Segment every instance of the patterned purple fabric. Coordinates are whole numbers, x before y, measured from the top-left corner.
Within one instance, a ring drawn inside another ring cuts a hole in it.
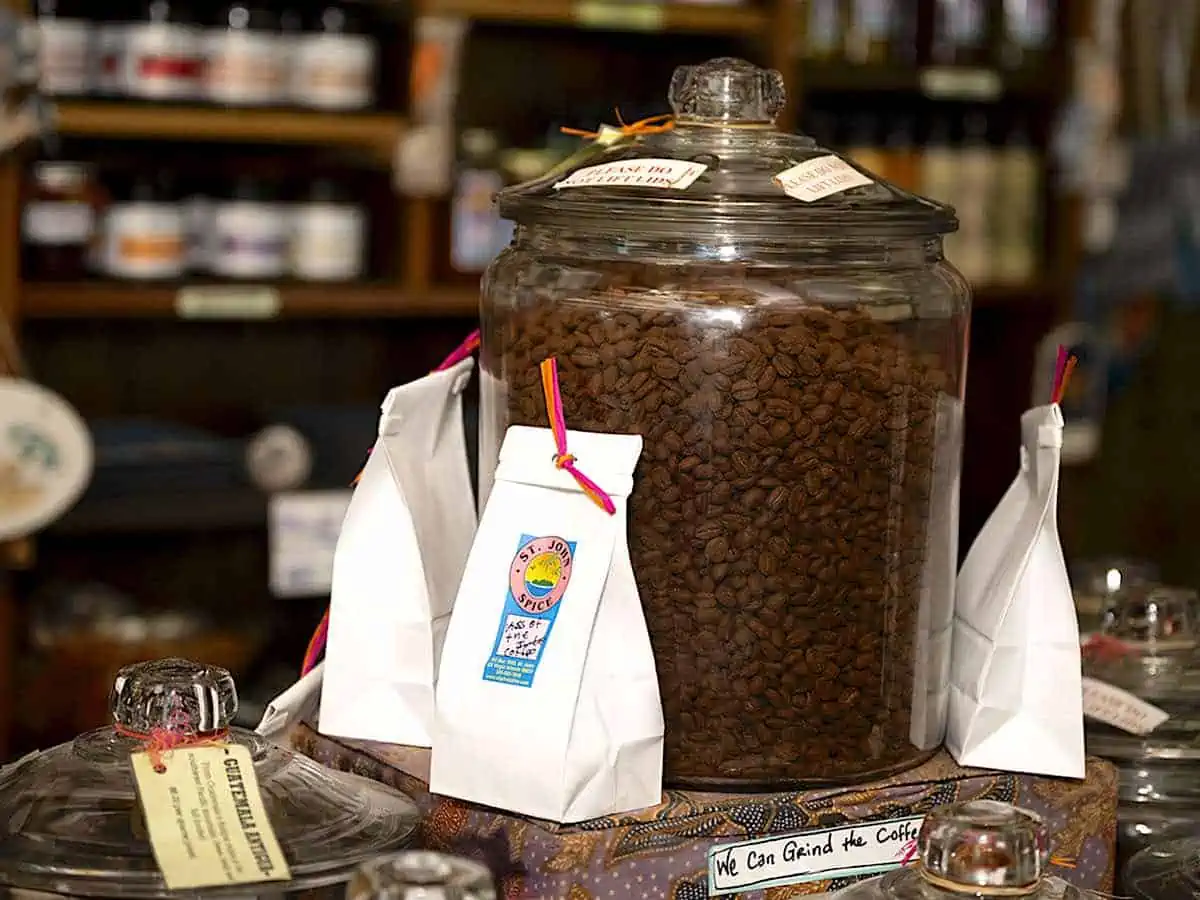
[[[707,850],[715,844],[817,828],[919,814],[946,803],[974,799],[1010,801],[1044,815],[1053,830],[1052,852],[1055,858],[1075,861],[1073,867],[1057,866],[1053,872],[1076,887],[1112,891],[1116,820],[1116,770],[1107,762],[1089,758],[1086,780],[1076,781],[961,769],[944,753],[905,773],[867,785],[767,794],[719,794],[668,790],[659,807],[570,826],[524,819],[431,794],[427,791],[428,751],[382,744],[334,739],[301,724],[290,735],[295,748],[332,768],[353,772],[400,788],[414,798],[424,813],[422,840],[426,847],[471,857],[486,863],[499,878],[506,898],[548,898],[572,900],[700,900],[707,897]],[[840,879],[745,893],[744,898],[778,900],[836,890],[858,879]]]

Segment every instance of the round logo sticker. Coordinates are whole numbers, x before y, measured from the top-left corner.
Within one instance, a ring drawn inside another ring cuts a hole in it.
[[[510,589],[517,604],[522,610],[534,614],[541,614],[553,607],[563,596],[571,575],[573,559],[569,543],[560,537],[542,537],[533,539],[520,548],[513,560],[510,572]]]

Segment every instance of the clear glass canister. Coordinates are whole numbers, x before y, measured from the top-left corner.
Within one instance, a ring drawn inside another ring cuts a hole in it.
[[[1151,562],[1114,557],[1103,557],[1080,561],[1071,567],[1071,580],[1082,642],[1100,632],[1106,610],[1113,595],[1123,589],[1157,583],[1159,576],[1157,569]]]
[[[1200,895],[1200,838],[1190,837],[1167,842],[1146,848],[1134,856],[1123,870],[1121,878],[1122,890],[1136,900],[1193,900]]]
[[[925,819],[917,843],[917,864],[853,885],[834,895],[840,900],[951,900],[956,897],[1022,897],[1036,900],[1097,900],[1102,895],[1080,890],[1047,874],[1050,866],[1050,839],[1046,823],[1035,813],[998,801],[978,800],[934,809]]]
[[[1084,675],[1150,704],[1149,711],[1158,718],[1145,721],[1146,710],[1116,696],[1102,711],[1115,712],[1106,722],[1095,716],[1100,710],[1085,706],[1087,751],[1115,762],[1119,773],[1117,861],[1119,866],[1140,849],[1166,839],[1200,833],[1200,697],[1200,635],[1196,591],[1153,584],[1135,584],[1111,594],[1099,635],[1085,650]]]
[[[347,889],[346,900],[496,900],[497,896],[494,880],[486,867],[472,860],[429,851],[408,851],[372,861],[361,866]]]
[[[97,729],[50,750],[28,756],[0,770],[0,886],[67,896],[142,898],[215,896],[245,899],[305,892],[306,898],[341,897],[357,866],[379,855],[405,848],[420,819],[415,805],[403,793],[363,778],[328,770],[249,731],[229,727],[237,709],[237,694],[228,671],[177,659],[167,659],[125,667],[116,678],[112,696],[114,726]],[[245,746],[251,752],[264,805],[291,871],[292,881],[174,893],[167,889],[152,852],[129,758],[146,744],[129,734],[150,734],[161,727],[186,736],[207,735]]]
[[[861,779],[912,765],[940,742],[955,560],[969,288],[941,254],[942,235],[956,227],[952,210],[896,189],[805,137],[781,133],[772,124],[784,103],[781,75],[738,60],[722,59],[676,71],[670,92],[675,127],[601,148],[581,163],[499,193],[500,212],[517,223],[514,240],[484,276],[481,495],[486,498],[504,430],[511,424],[547,426],[538,364],[556,356],[568,428],[643,435],[645,442],[632,493],[629,546],[655,652],[666,723],[666,776],[672,783],[734,787]]]

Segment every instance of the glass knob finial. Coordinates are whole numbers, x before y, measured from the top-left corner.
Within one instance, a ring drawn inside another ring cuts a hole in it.
[[[706,122],[716,124],[769,124],[774,122],[783,108],[786,97],[782,75],[777,70],[763,69],[743,60],[725,57],[692,66],[680,66],[675,70],[670,87],[669,100],[677,122]]]
[[[186,734],[203,734],[228,728],[237,712],[238,702],[234,680],[226,669],[175,658],[138,663],[123,667],[116,676],[111,695],[111,709],[114,723],[134,733],[149,734],[159,729]]]
[[[493,878],[487,868],[471,860],[430,851],[405,851],[395,855],[378,858],[361,865],[346,891],[346,900],[496,900],[497,894]]]
[[[1035,813],[1004,803],[988,800],[976,800],[940,808],[926,816],[917,843],[924,872],[950,888],[959,887],[969,893],[980,887],[1001,888],[1026,888],[1037,884],[1046,872],[1049,861],[1049,832],[1043,819]]]

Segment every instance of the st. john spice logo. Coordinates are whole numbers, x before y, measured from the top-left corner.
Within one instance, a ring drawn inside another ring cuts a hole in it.
[[[571,576],[573,564],[573,552],[567,541],[558,537],[539,537],[531,540],[521,546],[514,558],[510,571],[510,590],[517,605],[526,612],[537,615],[543,614],[557,604],[564,594]]]

